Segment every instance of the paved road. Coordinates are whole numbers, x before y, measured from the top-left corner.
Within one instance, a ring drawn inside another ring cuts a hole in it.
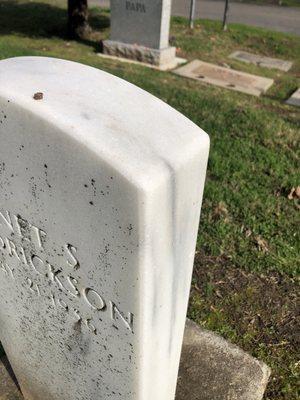
[[[250,4],[236,3],[232,2],[230,6],[229,15],[229,22],[232,22],[262,27],[278,31],[292,33],[300,35],[300,6],[299,8],[272,6],[263,6]],[[224,7],[224,1],[216,0],[196,0],[196,17],[201,18],[217,20],[221,20],[223,15]],[[184,16],[188,16],[190,0],[173,0],[172,13],[173,15]],[[90,0],[89,3],[95,5],[99,5],[109,7],[109,0]]]

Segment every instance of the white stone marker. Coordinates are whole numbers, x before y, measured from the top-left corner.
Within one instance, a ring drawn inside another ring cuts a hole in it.
[[[188,119],[158,99],[133,85],[97,69],[62,60],[34,57],[24,57],[0,61],[0,338],[15,372],[26,400],[173,400],[174,396],[190,286],[195,246],[209,146],[208,136]]]
[[[218,86],[232,90],[238,91],[252,95],[259,96],[267,91],[272,85],[274,81],[271,79],[234,70],[198,60],[194,60],[184,66],[174,70],[174,74],[197,80],[197,81]]]
[[[286,104],[300,107],[300,88],[298,88],[286,102]]]
[[[176,51],[175,47],[169,47],[169,32],[171,8],[171,0],[111,0],[111,27],[110,40],[103,41],[103,49],[104,53],[112,56],[117,56],[155,65],[163,68],[165,67],[172,68],[177,65],[175,55]]]
[[[273,58],[268,57],[250,53],[245,51],[236,51],[229,55],[230,58],[247,63],[255,64],[262,67],[281,70],[287,72],[292,67],[293,63],[289,61]]]

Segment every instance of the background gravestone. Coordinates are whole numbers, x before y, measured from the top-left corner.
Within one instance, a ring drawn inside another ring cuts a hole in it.
[[[0,61],[0,338],[26,400],[118,400],[172,400],[174,396],[191,278],[195,246],[208,153],[209,141],[205,133],[185,117],[161,101],[131,84],[93,68],[62,60],[34,57],[22,57]]]
[[[176,49],[169,46],[169,32],[171,8],[171,0],[141,0],[137,1],[127,0],[111,0],[111,29],[110,40],[104,41],[104,53],[107,54],[131,59],[163,67],[163,66],[176,67],[176,62],[175,55]]]

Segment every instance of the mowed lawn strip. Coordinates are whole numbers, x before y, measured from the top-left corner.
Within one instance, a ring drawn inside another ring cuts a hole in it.
[[[189,60],[197,59],[275,79],[274,85],[263,97],[258,98],[203,84],[176,76],[169,72],[160,72],[136,65],[107,60],[98,56],[100,40],[109,36],[109,10],[91,9],[90,20],[95,31],[90,38],[79,42],[68,40],[66,36],[66,4],[59,1],[20,2],[0,0],[0,58],[28,55],[57,57],[77,61],[102,69],[127,80],[152,93],[180,111],[206,131],[211,136],[211,150],[198,241],[189,315],[199,323],[221,334],[270,365],[273,371],[265,398],[271,400],[297,400],[300,394],[296,384],[299,380],[299,326],[296,319],[297,301],[299,294],[299,200],[292,189],[300,185],[299,164],[300,111],[295,107],[285,105],[284,101],[300,86],[300,39],[295,36],[231,24],[227,33],[222,32],[220,23],[198,20],[194,31],[189,30],[185,18],[172,18],[171,43],[178,48],[178,55]],[[288,73],[243,63],[227,58],[235,49],[293,61],[294,65]]]

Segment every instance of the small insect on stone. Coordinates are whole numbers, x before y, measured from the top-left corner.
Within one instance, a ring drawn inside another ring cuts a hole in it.
[[[45,95],[41,92],[38,92],[34,94],[33,97],[34,100],[42,100],[44,96]]]

